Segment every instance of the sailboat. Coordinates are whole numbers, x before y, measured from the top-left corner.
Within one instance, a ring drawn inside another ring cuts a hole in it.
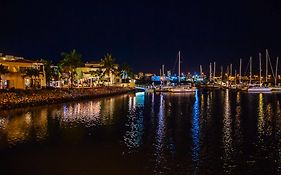
[[[259,78],[260,79],[259,82],[259,86],[253,86],[248,88],[248,92],[264,93],[267,93],[272,91],[272,88],[267,87],[263,87],[262,85],[261,78],[261,53],[259,53],[259,69],[260,73]],[[252,61],[250,58],[250,71],[251,69],[250,73],[251,75],[252,74]],[[251,85],[251,76],[250,74],[250,83]],[[267,70],[267,67],[266,68]]]
[[[275,75],[274,77],[275,85],[276,86],[272,87],[272,91],[281,91],[281,87],[277,85],[278,71],[278,58],[279,60],[278,56],[276,60]]]
[[[196,90],[196,88],[195,87],[185,86],[180,85],[180,80],[181,82],[180,78],[181,66],[180,50],[178,53],[178,86],[174,86],[174,87],[169,89],[170,92],[177,93],[195,92]]]

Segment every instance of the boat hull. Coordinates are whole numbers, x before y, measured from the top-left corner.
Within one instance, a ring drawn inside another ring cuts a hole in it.
[[[281,87],[272,87],[272,91],[281,91]]]
[[[260,93],[263,92],[271,92],[272,90],[272,88],[248,88],[248,92],[256,92]]]
[[[196,89],[191,88],[191,89],[178,88],[178,90],[176,87],[175,89],[171,89],[170,92],[175,93],[189,93],[197,91],[196,90]]]

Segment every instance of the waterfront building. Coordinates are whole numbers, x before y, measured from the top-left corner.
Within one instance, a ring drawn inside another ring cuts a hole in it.
[[[91,87],[103,84],[104,85],[111,85],[121,83],[121,77],[116,75],[112,73],[109,74],[111,75],[108,75],[104,73],[106,69],[102,66],[100,62],[96,61],[85,62],[85,66],[76,68],[76,75],[75,80],[79,87]],[[117,64],[115,68],[118,69],[118,65]]]
[[[18,57],[9,55],[0,54],[0,65],[2,65],[6,68],[7,72],[7,73],[0,75],[1,77],[0,88],[3,89],[8,89],[12,88],[19,89],[26,89],[31,88],[31,86],[38,88],[45,87],[46,85],[46,78],[45,73],[44,66],[43,62],[26,59],[22,57]],[[39,75],[35,77],[34,76],[30,76],[27,74],[27,70],[33,68],[39,70]]]

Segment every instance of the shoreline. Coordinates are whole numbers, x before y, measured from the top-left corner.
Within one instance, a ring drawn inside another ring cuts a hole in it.
[[[6,90],[0,91],[0,109],[10,109],[23,107],[36,106],[60,103],[76,101],[82,100],[99,98],[116,95],[123,94],[134,91],[134,88],[111,86],[113,87],[100,87],[80,89],[72,88],[74,89],[50,89],[28,90],[10,90],[12,91]]]

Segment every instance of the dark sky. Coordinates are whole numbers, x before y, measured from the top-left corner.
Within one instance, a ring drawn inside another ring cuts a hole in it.
[[[0,0],[0,52],[31,58],[49,58],[57,62],[60,57],[60,53],[75,48],[82,54],[84,61],[99,59],[108,52],[112,53],[119,63],[125,62],[132,66],[135,71],[143,71],[158,72],[162,63],[172,69],[175,62],[178,50],[181,50],[183,62],[182,66],[185,71],[193,71],[197,69],[199,64],[207,65],[211,61],[216,60],[218,64],[238,63],[240,57],[247,59],[252,55],[255,60],[259,52],[263,52],[268,47],[272,56],[281,56],[281,0],[229,0],[219,1],[205,0],[181,1],[171,0],[129,1],[116,0],[112,1],[108,0],[47,0],[36,0],[32,1],[24,0]]]

